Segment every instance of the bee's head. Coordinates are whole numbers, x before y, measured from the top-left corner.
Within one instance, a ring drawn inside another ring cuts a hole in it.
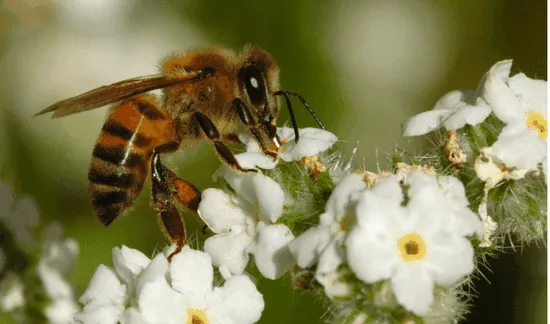
[[[252,132],[266,151],[271,152],[275,155],[278,151],[280,145],[276,130],[276,124],[279,111],[278,101],[276,95],[279,86],[278,81],[279,71],[277,66],[274,61],[268,53],[260,49],[249,47],[244,51],[237,75],[241,103],[248,108],[250,116],[244,116],[240,111],[241,119],[246,123],[246,118],[251,118],[250,123],[256,125]]]
[[[276,124],[279,112],[278,96],[283,96],[287,105],[295,135],[295,141],[298,142],[299,138],[298,128],[295,116],[291,105],[290,96],[294,96],[298,98],[315,119],[322,129],[326,129],[309,105],[301,95],[291,91],[284,91],[279,89],[279,71],[277,66],[274,61],[268,53],[260,49],[254,48],[247,48],[241,57],[241,61],[237,75],[240,98],[237,98],[237,110],[243,123],[248,126],[254,126],[249,128],[260,144],[264,152],[275,157],[280,149],[280,141],[277,135]]]

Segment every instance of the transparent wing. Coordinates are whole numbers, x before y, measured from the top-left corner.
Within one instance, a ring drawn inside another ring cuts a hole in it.
[[[60,101],[35,114],[35,116],[53,112],[52,118],[57,118],[93,109],[129,98],[137,94],[153,90],[168,87],[183,82],[192,82],[199,76],[195,73],[188,73],[175,75],[159,74],[139,77],[118,82],[105,86],[100,87],[77,96]]]

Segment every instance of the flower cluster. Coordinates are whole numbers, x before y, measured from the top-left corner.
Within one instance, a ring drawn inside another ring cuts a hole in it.
[[[275,181],[261,172],[250,174],[241,174],[223,165],[214,175],[215,178],[222,177],[232,190],[206,189],[199,207],[199,215],[216,235],[206,240],[204,248],[212,257],[215,264],[225,276],[243,273],[248,263],[248,254],[254,255],[255,263],[262,276],[271,279],[277,279],[295,265],[287,244],[295,238],[287,225],[278,222],[282,216],[285,203],[290,204],[290,195]],[[278,134],[284,146],[279,156],[285,162],[295,161],[325,151],[336,142],[336,137],[329,132],[308,128],[301,130],[300,142],[295,144],[293,130],[289,128],[279,128]],[[237,160],[244,168],[257,167],[272,169],[279,163],[264,155],[255,141],[243,136],[241,140],[247,145],[247,151],[236,155]]]
[[[371,284],[391,280],[391,288],[399,303],[408,310],[421,315],[428,314],[434,298],[434,282],[443,287],[451,286],[474,270],[474,250],[468,238],[482,234],[483,226],[478,216],[468,208],[468,203],[462,183],[454,177],[441,177],[421,171],[410,170],[409,172],[368,174],[370,181],[365,181],[363,176],[352,174],[343,179],[334,190],[328,201],[326,210],[320,217],[319,224],[296,238],[290,245],[300,267],[307,268],[316,265],[315,278],[325,289],[326,294],[331,297],[345,297],[361,288],[342,282],[340,278],[343,271],[341,265],[345,261],[354,275],[364,283]]]
[[[0,311],[9,315],[19,322],[32,322],[45,320],[53,324],[60,324],[70,322],[74,314],[79,311],[72,283],[68,280],[74,268],[74,264],[79,252],[78,244],[72,239],[63,239],[61,226],[56,223],[49,224],[42,232],[42,238],[39,242],[34,239],[33,233],[38,224],[40,219],[37,207],[33,199],[27,196],[15,197],[10,186],[0,181],[0,230],[3,239],[0,249],[1,256],[0,269]]]
[[[442,127],[450,131],[460,129],[467,125],[475,126],[483,122],[492,113],[506,125],[500,132],[496,141],[489,146],[492,150],[492,156],[510,168],[537,170],[539,166],[546,165],[547,119],[546,114],[546,81],[529,79],[525,74],[520,73],[510,77],[512,60],[505,60],[495,64],[482,79],[476,91],[469,90],[463,91],[458,90],[452,91],[439,100],[432,111],[422,113],[409,119],[404,125],[404,136],[411,136],[422,135]]]
[[[254,323],[259,320],[264,304],[263,296],[257,291],[256,287],[247,275],[237,275],[227,279],[222,286],[213,286],[214,274],[211,257],[206,253],[186,247],[172,259],[171,264],[167,260],[168,250],[157,255],[151,260],[140,252],[124,246],[113,250],[114,269],[103,265],[98,267],[80,301],[84,306],[83,311],[75,316],[76,322],[87,323],[107,324],[111,323],[174,324]]]
[[[409,119],[404,126],[404,136],[422,135],[443,127],[448,133],[440,132],[439,141],[435,146],[444,147],[446,159],[468,183],[482,182],[482,189],[475,193],[479,212],[483,220],[486,228],[482,246],[487,247],[495,246],[490,237],[502,239],[512,233],[522,242],[543,239],[546,225],[546,188],[547,142],[546,81],[530,79],[523,72],[510,76],[512,60],[496,62],[484,76],[475,91],[452,91],[437,102],[433,110],[422,113]],[[441,170],[445,169],[446,165],[441,165]]]

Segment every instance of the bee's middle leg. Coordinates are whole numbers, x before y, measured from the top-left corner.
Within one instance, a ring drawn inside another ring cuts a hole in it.
[[[181,251],[184,245],[186,237],[186,231],[184,222],[174,203],[174,200],[191,210],[197,211],[201,196],[201,192],[189,182],[179,178],[170,170],[161,163],[160,157],[160,153],[156,152],[152,155],[151,164],[152,197],[154,209],[159,211],[159,217],[163,226],[165,234],[172,242],[176,244],[176,250],[168,256],[169,262],[173,256]]]
[[[210,140],[214,143],[216,151],[221,160],[228,165],[242,172],[257,172],[257,169],[248,169],[241,167],[239,163],[236,159],[233,153],[223,142],[217,129],[211,120],[205,115],[199,112],[195,112],[195,118],[198,123],[200,127],[208,138]]]

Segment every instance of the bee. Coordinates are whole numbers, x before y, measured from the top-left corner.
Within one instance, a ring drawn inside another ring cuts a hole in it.
[[[224,163],[240,172],[258,172],[240,166],[234,155],[224,142],[239,143],[237,133],[248,132],[266,155],[277,158],[281,144],[276,131],[276,123],[279,113],[279,97],[284,97],[295,134],[295,142],[299,140],[298,128],[290,99],[291,95],[297,97],[324,130],[323,124],[302,96],[294,92],[279,90],[279,69],[270,55],[265,51],[255,47],[247,47],[238,55],[222,48],[208,47],[170,56],[161,61],[159,74],[134,78],[103,86],[80,95],[60,101],[38,112],[35,116],[53,112],[52,118],[58,118],[112,104],[93,151],[88,174],[88,184],[89,194],[94,213],[106,227],[132,206],[150,173],[152,206],[158,213],[162,229],[169,240],[177,245],[175,251],[169,256],[169,260],[184,247],[186,235],[184,222],[176,206],[181,206],[196,213],[201,199],[201,192],[191,183],[179,177],[162,163],[161,156],[205,139],[213,143],[219,159]],[[162,88],[162,95],[156,96],[148,92]]]

